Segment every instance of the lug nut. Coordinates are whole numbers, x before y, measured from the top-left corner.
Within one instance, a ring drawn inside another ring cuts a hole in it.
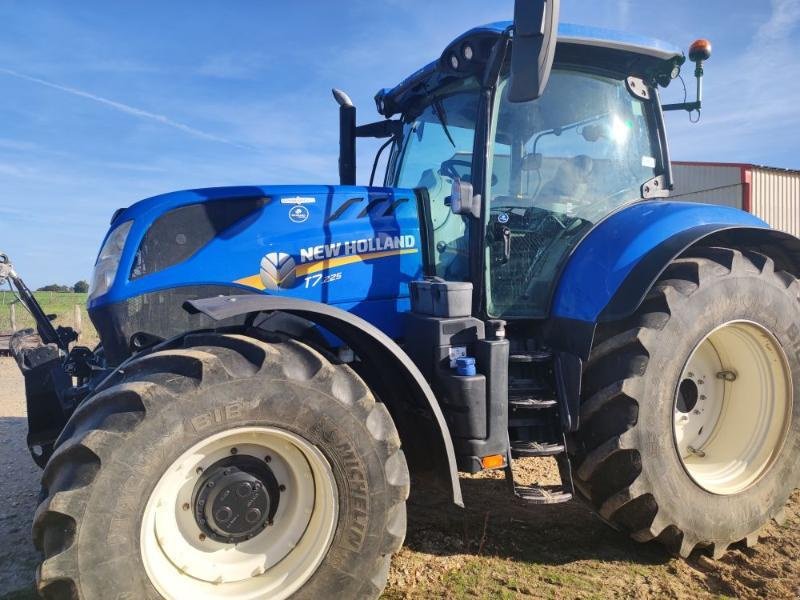
[[[203,472],[203,468],[201,467],[197,467],[196,469],[196,473],[199,474],[201,474]]]
[[[199,536],[199,540],[201,541],[205,541],[206,539],[206,535],[202,533]]]
[[[280,485],[279,486],[279,491],[283,492],[284,491],[286,490],[286,486],[282,484]]]
[[[264,459],[267,463],[271,462],[272,458],[270,455],[266,455]]]
[[[185,503],[182,505],[182,509],[185,511],[187,511],[190,509],[190,505],[189,503]]]
[[[230,450],[230,452],[232,455],[236,455],[238,453],[238,449],[236,447],[232,447]]]
[[[687,449],[690,453],[700,458],[705,458],[706,454],[702,451],[696,449],[691,446],[688,446]]]

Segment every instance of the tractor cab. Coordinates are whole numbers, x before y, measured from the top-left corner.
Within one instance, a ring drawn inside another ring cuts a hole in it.
[[[385,179],[386,186],[424,189],[428,195],[430,236],[435,248],[432,273],[449,281],[476,281],[482,313],[490,318],[546,318],[559,271],[572,249],[594,225],[627,203],[666,195],[672,182],[657,87],[669,83],[685,59],[680,51],[661,42],[602,30],[561,24],[552,72],[542,97],[521,102],[512,100],[511,57],[501,42],[513,27],[510,22],[492,24],[469,31],[450,44],[441,57],[391,90],[381,90],[376,97],[378,108],[387,118],[398,114],[403,128],[394,140]],[[471,186],[473,196],[480,199],[477,214],[456,214],[451,207],[452,188],[455,182]]]

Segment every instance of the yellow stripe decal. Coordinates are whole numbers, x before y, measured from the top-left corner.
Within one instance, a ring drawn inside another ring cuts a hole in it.
[[[262,290],[266,288],[262,281],[260,275],[256,275],[244,278],[234,281],[234,283]]]
[[[297,266],[295,269],[296,276],[299,277],[337,267],[360,262],[364,262],[394,256],[410,254],[415,254],[419,252],[419,248],[407,248],[397,250],[347,256],[322,260]],[[266,289],[259,275],[254,275],[234,281],[234,283],[262,290]]]

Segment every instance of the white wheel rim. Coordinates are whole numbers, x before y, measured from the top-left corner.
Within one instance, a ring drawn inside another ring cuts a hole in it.
[[[789,365],[779,341],[763,326],[747,321],[733,321],[719,327],[706,336],[693,351],[681,375],[676,392],[673,413],[673,429],[676,448],[685,469],[696,484],[711,493],[722,495],[737,494],[752,486],[769,470],[784,444],[791,419],[793,399],[793,389]]]
[[[170,600],[224,598],[240,600],[270,599],[281,600],[296,592],[316,571],[326,554],[331,543],[338,518],[337,486],[329,463],[318,449],[300,436],[280,429],[265,427],[243,427],[218,433],[201,441],[185,452],[169,467],[156,485],[147,502],[143,516],[140,539],[141,554],[148,577],[161,595]],[[204,470],[233,453],[265,460],[269,456],[269,466],[278,481],[284,486],[272,524],[249,540],[235,544],[217,542],[206,536],[197,523],[191,510],[193,491]]]

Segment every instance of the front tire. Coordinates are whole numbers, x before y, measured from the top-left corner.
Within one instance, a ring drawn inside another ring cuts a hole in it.
[[[698,249],[671,264],[632,318],[601,326],[585,374],[581,426],[574,450],[577,489],[607,521],[641,541],[657,539],[686,558],[696,547],[707,548],[717,558],[734,542],[756,543],[759,531],[773,518],[780,522],[786,502],[800,482],[800,287],[789,273],[774,271],[773,261],[764,255],[721,248]]]
[[[43,475],[43,499],[34,519],[34,540],[46,558],[37,571],[38,590],[46,598],[169,598],[233,598],[242,600],[327,597],[334,589],[339,597],[376,598],[385,586],[391,556],[402,546],[406,525],[405,501],[409,491],[408,472],[397,432],[387,410],[348,366],[334,364],[307,345],[285,338],[263,341],[245,335],[204,333],[188,335],[175,343],[128,363],[73,414]]]

